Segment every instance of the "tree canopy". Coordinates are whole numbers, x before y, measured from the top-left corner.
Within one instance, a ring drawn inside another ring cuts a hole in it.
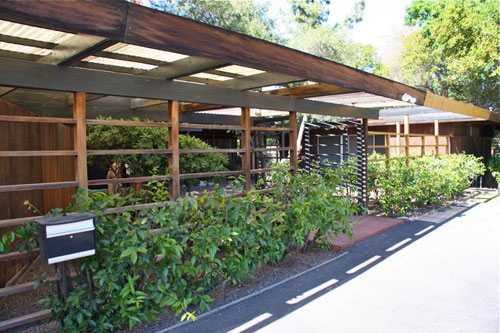
[[[419,28],[401,38],[403,52],[400,57],[402,79],[409,84],[426,88],[438,94],[466,102],[496,111],[500,111],[500,88],[499,84],[500,74],[499,63],[500,57],[499,42],[500,16],[500,1],[496,0],[470,1],[424,0],[415,0],[407,10],[406,24]]]

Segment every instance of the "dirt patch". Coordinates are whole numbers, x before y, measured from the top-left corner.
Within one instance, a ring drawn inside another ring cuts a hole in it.
[[[278,266],[266,265],[262,266],[253,273],[253,278],[246,279],[239,285],[218,286],[208,294],[216,300],[209,305],[213,309],[243,297],[281,281],[322,263],[337,256],[341,253],[330,250],[316,248],[312,248],[307,252],[295,251],[288,253]],[[47,291],[48,287],[42,287],[33,292],[28,292],[17,295],[10,296],[5,304],[0,306],[0,321],[30,313],[42,310],[41,306],[36,302],[43,297]],[[138,326],[131,330],[125,330],[121,332],[149,332],[167,327],[175,324],[179,322],[179,318],[174,315],[170,310],[159,315],[157,320],[150,324],[145,323]],[[51,332],[57,330],[58,324],[51,322],[16,328],[7,332],[27,332],[31,333],[40,332]],[[45,272],[49,275],[53,275],[53,267],[44,265],[37,265],[25,277],[20,283],[32,281],[35,276]],[[200,315],[199,311],[196,311],[196,315]]]

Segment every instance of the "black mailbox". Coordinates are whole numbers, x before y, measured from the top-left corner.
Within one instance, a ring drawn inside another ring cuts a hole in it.
[[[95,220],[97,215],[89,213],[82,213],[65,216],[46,218],[36,220],[39,229],[40,256],[42,261],[48,264],[53,264],[74,259],[95,255],[96,245]]]

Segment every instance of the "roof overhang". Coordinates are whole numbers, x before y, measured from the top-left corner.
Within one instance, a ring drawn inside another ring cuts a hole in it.
[[[434,95],[419,89],[283,46],[120,0],[57,1],[53,0],[41,1],[5,0],[0,2],[0,19],[43,29],[55,34],[53,39],[43,40],[18,35],[0,34],[0,42],[39,48],[40,52],[19,52],[17,48],[0,50],[1,67],[6,69],[0,78],[0,95],[9,93],[10,86],[52,90],[83,91],[97,96],[110,94],[137,98],[131,104],[131,109],[160,104],[169,98],[192,103],[182,105],[182,111],[210,110],[223,107],[246,106],[274,110],[293,111],[347,117],[378,118],[378,111],[374,101],[380,104],[395,103],[400,106],[405,96],[416,105],[424,105],[499,122],[499,116],[488,111]],[[312,83],[308,86],[269,90],[265,87],[305,81]],[[329,96],[322,102],[309,99],[320,96]],[[358,94],[358,100],[348,97],[341,94]],[[363,104],[358,101],[361,97],[372,102]],[[81,81],[69,79],[75,74]]]

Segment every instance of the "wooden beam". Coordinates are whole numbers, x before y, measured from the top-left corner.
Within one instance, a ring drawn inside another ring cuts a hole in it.
[[[24,38],[9,35],[1,34],[0,35],[0,42],[2,42],[20,45],[40,48],[47,49],[51,49],[55,48],[58,44],[54,43]]]
[[[356,90],[341,87],[329,84],[320,83],[318,84],[306,85],[295,87],[289,88],[285,88],[273,90],[266,92],[269,94],[283,96],[289,96],[295,98],[308,98],[315,97],[348,93],[357,92]]]
[[[346,117],[353,117],[378,118],[378,110],[373,110],[341,105],[292,98],[231,89],[149,78],[70,67],[62,68],[57,66],[35,63],[14,59],[1,58],[0,65],[2,72],[0,79],[0,85],[62,91],[80,91],[88,93],[130,97],[174,100],[242,107],[250,107],[273,110],[288,111]]]
[[[289,112],[289,124],[290,130],[289,134],[290,158],[290,168],[293,175],[295,175],[297,172],[298,165],[297,160],[297,116],[296,112]]]
[[[261,87],[274,85],[293,82],[299,81],[303,81],[305,78],[284,74],[267,72],[264,73],[248,76],[241,78],[230,80],[223,81],[212,84],[215,86],[235,89],[242,90],[252,89]]]
[[[223,61],[217,60],[201,57],[192,56],[190,57],[184,58],[173,62],[169,64],[161,66],[151,70],[145,71],[141,74],[149,76],[166,79],[174,79],[216,68],[224,66],[228,64],[227,62]]]
[[[180,197],[180,181],[179,176],[180,172],[179,165],[179,105],[178,101],[171,100],[168,105],[168,121],[171,125],[168,134],[168,147],[172,152],[169,156],[169,161],[170,171],[169,175],[172,177],[169,185],[170,193],[170,199],[168,200],[174,201]]]
[[[435,135],[439,135],[439,120],[435,119],[434,122],[434,133]]]
[[[36,312],[2,321],[0,323],[0,331],[3,331],[12,328],[20,326],[50,318],[51,314],[51,310],[42,310],[37,312]]]
[[[425,97],[425,101],[423,106],[445,111],[464,115],[500,123],[500,114],[481,108],[461,102],[460,102],[428,92],[427,92]]]
[[[425,93],[421,90],[328,60],[272,43],[191,20],[130,3],[117,0],[103,2],[98,0],[78,1],[21,1],[8,0],[0,2],[0,18],[6,20],[76,33],[82,33],[104,37],[127,43],[195,56],[212,58],[228,63],[246,66],[266,71],[281,73],[358,90],[398,100],[406,93],[416,98],[416,105],[424,103]]]
[[[246,181],[245,184],[245,190],[249,191],[251,188],[251,127],[250,108],[246,107],[241,109],[241,126],[244,130],[242,132],[241,145],[245,152],[242,159],[242,172],[244,173]]]
[[[75,165],[76,177],[79,187],[86,189],[88,188],[87,159],[86,134],[86,107],[85,92],[74,92],[73,117],[76,121],[75,129],[73,134],[74,138],[74,148],[77,152],[76,163]]]
[[[82,59],[88,56],[93,52],[99,51],[111,45],[110,41],[106,40],[105,38],[86,35],[74,35],[54,48],[50,54],[39,59],[37,62],[47,64],[57,64],[63,66],[69,65]]]
[[[267,94],[281,96],[286,96],[294,98],[307,98],[348,93],[355,92],[357,91],[340,87],[328,84],[313,84],[311,85],[306,85],[297,87],[289,88],[285,88],[267,91],[265,93]],[[193,103],[195,104],[186,104],[181,106],[181,111],[185,112],[200,111],[218,109],[223,108],[219,105],[213,105],[199,104]]]

